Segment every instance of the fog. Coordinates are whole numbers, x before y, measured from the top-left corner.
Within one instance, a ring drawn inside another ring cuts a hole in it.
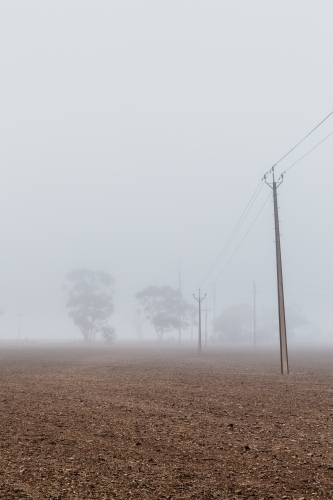
[[[0,4],[1,74],[1,170],[0,217],[1,227],[0,266],[0,341],[17,340],[20,320],[20,339],[52,341],[82,341],[82,334],[67,315],[65,285],[67,272],[79,268],[105,271],[115,279],[114,312],[109,321],[116,328],[118,341],[139,339],[132,319],[139,304],[134,294],[151,285],[178,288],[180,263],[182,296],[194,306],[193,293],[208,294],[203,305],[213,309],[212,280],[216,280],[216,316],[222,315],[224,309],[239,304],[253,304],[253,280],[256,284],[257,312],[277,309],[273,206],[269,199],[241,245],[237,248],[271,191],[264,186],[242,227],[214,272],[201,284],[233,230],[264,173],[333,110],[331,57],[333,4],[327,0],[317,1],[180,1],[75,0],[54,2],[5,0]],[[307,319],[307,326],[297,332],[298,340],[333,341],[332,197],[331,193],[333,136],[288,171],[279,189],[280,223],[286,310],[296,304]],[[276,167],[277,176],[333,131],[333,115]],[[142,327],[143,340],[157,338],[148,320]],[[182,333],[183,339],[190,340],[190,328]],[[208,313],[210,332],[213,312]],[[177,330],[167,336],[177,338]]]

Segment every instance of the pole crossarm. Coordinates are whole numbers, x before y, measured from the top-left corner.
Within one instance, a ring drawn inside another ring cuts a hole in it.
[[[270,172],[273,174],[273,183],[268,183],[266,179],[267,179],[267,175],[266,173],[263,177],[264,182],[272,189],[274,189],[273,184],[274,186],[274,168],[273,166]],[[283,173],[282,173],[279,178],[276,184],[276,189],[281,185],[284,179],[283,177]],[[279,182],[280,178],[282,180]]]

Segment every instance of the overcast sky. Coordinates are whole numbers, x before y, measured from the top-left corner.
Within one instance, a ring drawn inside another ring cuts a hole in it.
[[[77,267],[109,271],[115,279],[115,312],[112,322],[117,326],[118,338],[136,334],[125,318],[135,309],[134,293],[149,285],[178,285],[178,263],[180,259],[183,291],[189,302],[223,247],[263,175],[275,163],[333,109],[332,92],[333,3],[328,0],[231,1],[161,0],[80,0],[34,1],[0,0],[1,79],[0,108],[0,148],[1,170],[0,193],[0,301],[6,313],[0,318],[0,338],[15,338],[20,313],[24,337],[80,338],[66,315],[62,287],[67,272]],[[332,137],[288,172],[279,194],[286,303],[300,303],[305,314],[325,330],[333,330]],[[258,307],[277,305],[273,210],[269,199],[248,235],[216,283],[218,314],[228,305],[251,301],[252,280],[257,283]],[[208,293],[207,306],[211,306],[211,283],[225,266],[267,198],[270,189],[264,186],[232,246],[201,290]],[[333,130],[333,115],[313,135],[276,167],[278,175]]]

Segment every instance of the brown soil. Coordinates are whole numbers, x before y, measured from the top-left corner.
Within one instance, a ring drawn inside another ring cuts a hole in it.
[[[332,352],[295,352],[290,355],[291,375],[282,377],[279,373],[278,353],[210,350],[199,360],[194,349],[153,349],[148,346],[138,349],[115,346],[108,348],[26,348],[16,349],[2,348],[0,352],[0,426],[0,499],[7,499],[221,499],[333,499]]]

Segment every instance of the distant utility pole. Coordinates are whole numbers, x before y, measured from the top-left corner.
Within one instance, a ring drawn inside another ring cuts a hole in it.
[[[253,311],[254,315],[253,320],[253,328],[254,334],[253,338],[254,344],[254,349],[256,346],[256,285],[254,281],[253,283]]]
[[[178,273],[179,275],[179,305],[178,303],[179,309],[179,345],[181,341],[181,276],[180,263],[180,259],[179,261],[179,269]]]
[[[215,280],[213,283],[213,340],[215,344],[215,300],[216,296],[215,289]]]
[[[193,295],[193,296],[198,303],[199,309],[199,317],[198,336],[198,355],[201,356],[202,354],[201,334],[201,303],[204,299],[206,297],[206,293],[205,295],[202,299],[200,296],[200,288],[199,290],[199,298],[196,298],[194,294]]]
[[[191,344],[193,341],[193,334],[194,324],[196,315],[197,314],[193,313],[192,314],[191,318],[192,316],[191,329]]]
[[[21,329],[21,315],[23,314],[19,314],[18,316],[19,320],[18,329],[18,339],[20,343]]]
[[[205,348],[209,347],[208,346],[208,342],[207,339],[208,339],[207,322],[208,312],[212,311],[206,307],[206,308],[202,310],[205,312]]]
[[[279,323],[280,345],[281,373],[284,374],[289,374],[287,343],[285,314],[284,295],[283,285],[282,264],[280,238],[277,197],[277,189],[283,181],[283,174],[281,174],[281,182],[276,183],[274,175],[274,167],[272,167],[273,181],[271,184],[266,181],[266,173],[264,177],[265,182],[273,191],[274,215],[275,225],[276,258],[277,272],[278,304],[279,314]]]

